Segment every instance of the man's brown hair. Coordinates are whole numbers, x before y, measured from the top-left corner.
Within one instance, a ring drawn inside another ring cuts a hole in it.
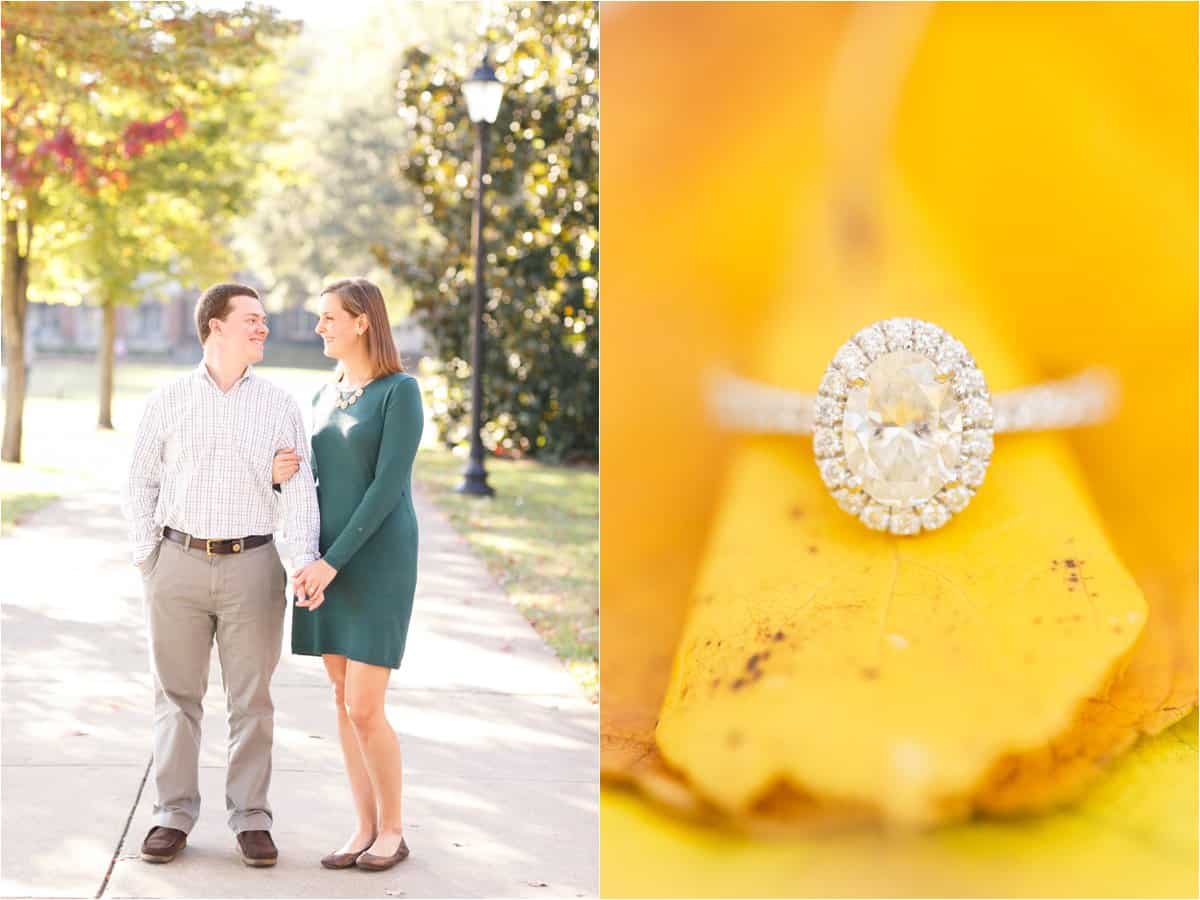
[[[230,301],[237,296],[247,296],[260,300],[258,293],[251,287],[237,283],[222,283],[213,286],[204,291],[197,302],[195,312],[197,331],[201,346],[205,343],[210,333],[209,321],[214,318],[224,321],[230,311]]]

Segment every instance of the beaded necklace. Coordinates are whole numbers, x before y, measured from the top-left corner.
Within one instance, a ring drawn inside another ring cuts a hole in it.
[[[368,380],[361,385],[344,392],[335,382],[335,389],[338,395],[337,406],[343,410],[355,404],[359,398],[363,395],[364,388],[374,380],[373,378]]]

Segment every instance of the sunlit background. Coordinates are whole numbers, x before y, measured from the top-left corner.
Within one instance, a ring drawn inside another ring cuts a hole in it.
[[[31,800],[37,760],[94,758],[144,766],[150,741],[118,740],[95,716],[128,723],[149,711],[138,592],[118,505],[132,437],[149,391],[195,366],[201,357],[192,313],[207,285],[237,279],[261,292],[272,329],[259,373],[293,393],[305,414],[333,368],[313,330],[320,287],[343,276],[366,276],[381,286],[404,365],[423,386],[427,421],[414,475],[417,490],[451,525],[482,566],[484,586],[457,563],[458,538],[424,546],[425,627],[436,632],[405,675],[420,684],[465,684],[542,697],[488,736],[479,706],[412,723],[420,771],[476,779],[447,769],[449,748],[478,741],[480,758],[511,761],[532,748],[551,748],[570,772],[572,797],[531,801],[530,834],[482,824],[500,809],[474,786],[414,788],[417,801],[454,806],[453,821],[535,846],[585,832],[587,853],[570,857],[572,893],[594,886],[594,723],[598,690],[598,79],[599,29],[596,3],[287,2],[272,6],[231,3],[3,3],[3,460],[0,464],[0,551],[18,556],[5,597],[5,893],[53,889],[92,896],[99,887],[139,781],[96,796],[97,822],[125,807],[112,835],[82,836],[45,853],[22,845],[53,826]],[[474,157],[479,131],[469,117],[462,87],[486,58],[504,89],[483,172]],[[470,435],[470,382],[482,379],[482,443],[494,498],[460,496]],[[471,215],[482,176],[484,357],[476,367],[469,340],[476,282]],[[529,867],[527,876],[483,891],[520,892],[560,870],[536,865],[543,851],[504,849],[477,868],[494,879],[506,863]],[[282,716],[285,753],[312,748],[317,725],[301,725]],[[489,633],[488,597],[519,609],[517,631]],[[482,640],[488,647],[477,670],[465,671],[456,652]],[[61,850],[98,879],[77,881],[50,858]],[[73,603],[79,577],[118,587]],[[41,705],[23,693],[31,678],[53,680]],[[563,674],[539,685],[529,652]],[[569,808],[574,820],[551,835],[551,818]],[[118,622],[128,639],[103,646]],[[89,770],[64,770],[64,778],[97,777]]]

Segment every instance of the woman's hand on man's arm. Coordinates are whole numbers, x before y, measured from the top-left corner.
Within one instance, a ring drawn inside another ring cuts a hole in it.
[[[299,470],[300,458],[293,447],[276,451],[272,464],[271,477],[272,485],[281,485],[290,479]]]

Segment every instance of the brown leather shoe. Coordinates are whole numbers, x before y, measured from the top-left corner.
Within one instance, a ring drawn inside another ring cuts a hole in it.
[[[242,860],[246,865],[254,867],[270,867],[276,864],[278,857],[278,852],[268,830],[250,830],[238,833],[237,838]]]
[[[403,837],[395,853],[390,856],[381,856],[365,852],[359,855],[355,864],[357,868],[372,871],[382,871],[388,869],[407,858],[409,854],[409,849]]]
[[[343,853],[330,853],[321,859],[321,865],[328,869],[346,869],[354,866],[357,860],[374,842],[376,836],[372,836],[365,847],[359,851]]]
[[[141,846],[140,855],[142,860],[153,863],[168,863],[173,860],[179,851],[186,847],[187,839],[186,833],[181,830],[160,826],[154,826],[148,832]]]

